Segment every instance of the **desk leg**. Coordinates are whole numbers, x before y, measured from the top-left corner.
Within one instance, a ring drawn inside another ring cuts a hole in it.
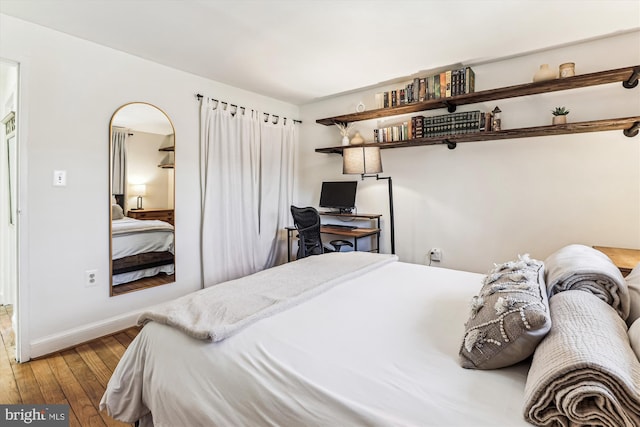
[[[354,251],[358,251],[358,239],[356,236],[354,239]]]
[[[287,259],[288,262],[291,262],[291,240],[292,230],[287,230],[287,248],[288,252]]]

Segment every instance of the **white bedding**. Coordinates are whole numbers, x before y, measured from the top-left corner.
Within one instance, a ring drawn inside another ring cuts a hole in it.
[[[458,352],[468,314],[468,302],[480,287],[484,275],[395,262],[345,282],[293,308],[258,321],[235,335],[217,343],[194,339],[173,328],[154,322],[148,323],[132,343],[115,371],[100,407],[122,421],[129,422],[142,418],[142,425],[173,426],[219,425],[224,426],[364,426],[509,426],[528,425],[522,417],[524,388],[528,364],[492,371],[466,370],[458,365]]]
[[[112,221],[112,259],[116,259],[148,252],[158,252],[169,251],[173,254],[174,248],[174,239],[173,226],[163,221],[155,220],[141,220],[125,217],[126,218]]]
[[[112,286],[116,286],[122,284],[127,283],[148,277],[152,277],[156,276],[161,273],[165,274],[170,275],[175,273],[175,263],[160,266],[137,270],[125,273],[115,274],[112,277]]]

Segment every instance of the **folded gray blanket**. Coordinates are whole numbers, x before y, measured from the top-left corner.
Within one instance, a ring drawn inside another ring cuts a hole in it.
[[[547,291],[549,297],[566,290],[578,290],[590,292],[614,308],[623,319],[627,319],[630,308],[630,301],[628,287],[620,271],[605,254],[588,246],[574,244],[562,248],[545,259]]]
[[[630,346],[625,323],[611,307],[589,293],[578,291],[565,291],[550,299],[550,310],[553,321],[550,332],[539,345],[535,351],[525,386],[525,406],[524,415],[527,421],[540,426],[556,425],[565,427],[583,425],[622,427],[640,426],[640,364]]]
[[[397,256],[362,252],[346,252],[344,253],[330,253],[309,257],[266,270],[238,279],[218,284],[171,301],[153,307],[141,314],[138,319],[139,326],[153,320],[172,326],[197,339],[217,341],[225,339],[251,323],[296,305],[349,279],[386,264],[398,260]]]

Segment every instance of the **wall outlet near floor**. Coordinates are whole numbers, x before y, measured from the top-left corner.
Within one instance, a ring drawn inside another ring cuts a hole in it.
[[[432,248],[430,252],[430,260],[433,261],[440,262],[442,259],[442,250],[439,248]]]
[[[88,270],[86,271],[85,272],[85,286],[87,287],[91,287],[96,285],[97,283],[97,276],[98,270]]]

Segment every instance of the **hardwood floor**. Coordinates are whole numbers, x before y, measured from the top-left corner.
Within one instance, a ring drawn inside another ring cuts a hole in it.
[[[120,295],[138,290],[143,289],[149,288],[175,282],[175,274],[167,275],[162,273],[155,276],[147,278],[140,279],[136,281],[131,282],[119,285],[113,287],[112,292],[112,296]]]
[[[46,356],[20,364],[15,361],[15,340],[11,325],[11,306],[1,305],[0,310],[0,334],[4,345],[0,349],[0,404],[69,404],[69,426],[130,426],[112,419],[106,413],[98,411],[99,403],[111,375],[126,348],[138,333],[138,328],[133,327],[119,333],[101,338]]]

